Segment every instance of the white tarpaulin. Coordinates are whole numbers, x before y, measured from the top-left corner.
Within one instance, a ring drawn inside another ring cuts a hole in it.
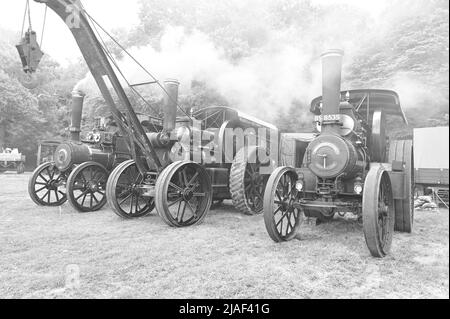
[[[449,169],[449,127],[434,127],[430,128],[424,128],[414,129],[414,154],[415,168],[445,169]]]

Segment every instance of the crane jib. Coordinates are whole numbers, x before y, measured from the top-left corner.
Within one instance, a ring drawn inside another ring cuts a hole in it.
[[[88,17],[80,6],[80,2],[72,0],[33,0],[45,4],[51,9],[66,23],[73,35],[88,66],[115,120],[118,124],[121,131],[124,136],[130,136],[134,145],[129,145],[130,149],[135,149],[136,145],[148,161],[152,160],[157,167],[161,170],[161,162],[150,142],[119,80],[116,75],[104,49],[89,23]],[[110,84],[117,96],[121,105],[125,108],[127,116],[126,122],[121,114],[107,85]],[[140,163],[140,156],[133,154],[139,169],[143,173],[146,171],[142,163]],[[133,129],[129,127],[130,123]],[[150,166],[149,162],[146,166]]]

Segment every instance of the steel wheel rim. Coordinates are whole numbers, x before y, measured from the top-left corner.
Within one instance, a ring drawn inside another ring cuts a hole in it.
[[[41,205],[48,206],[58,206],[65,202],[67,198],[65,192],[61,191],[60,187],[65,184],[66,180],[65,173],[59,171],[56,167],[52,167],[51,164],[47,164],[35,173],[33,180],[32,191],[35,198]]]
[[[390,188],[390,184],[387,179],[383,176],[380,182],[378,196],[377,215],[378,223],[377,227],[378,233],[378,239],[384,252],[388,250],[390,245],[392,234],[390,228],[390,224],[393,223],[391,210],[392,210],[393,201],[392,196],[388,195],[392,193]]]
[[[139,185],[143,182],[144,178],[137,168],[134,162],[133,162],[123,167],[115,187],[115,191],[117,204],[123,214],[131,218],[140,217],[147,214],[151,210],[153,209],[153,198],[149,199],[142,196]]]
[[[106,184],[108,176],[104,169],[98,166],[90,165],[80,170],[76,175],[71,185],[71,197],[73,198],[72,203],[74,204],[83,211],[94,211],[104,206],[106,199]]]
[[[274,199],[272,207],[272,216],[275,228],[281,238],[284,240],[290,237],[297,229],[301,222],[301,213],[300,209],[294,207],[293,205],[298,199],[298,192],[295,187],[295,182],[292,175],[288,172],[280,176],[276,187],[274,190]]]
[[[263,209],[263,196],[265,183],[264,182],[264,176],[259,174],[260,164],[253,164],[249,163],[246,167],[244,177],[244,185],[248,185],[245,188],[245,194],[247,201],[248,206],[250,207],[252,211],[257,212],[261,212]]]
[[[366,177],[362,201],[362,209],[363,227],[366,244],[373,257],[384,258],[389,252],[391,247],[395,221],[395,212],[391,181],[387,171],[382,166],[373,166],[370,170]]]
[[[170,223],[180,227],[184,227],[196,224],[202,220],[208,211],[211,204],[211,192],[209,178],[203,170],[197,164],[189,163],[177,166],[165,176],[165,182],[163,191],[165,195],[163,198],[164,214]]]

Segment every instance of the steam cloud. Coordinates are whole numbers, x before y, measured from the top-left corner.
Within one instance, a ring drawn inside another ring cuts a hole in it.
[[[150,46],[130,49],[130,53],[147,68],[158,80],[162,81],[167,78],[174,78],[180,81],[180,94],[187,95],[191,93],[191,86],[194,81],[204,82],[208,87],[213,89],[226,98],[230,106],[264,119],[269,119],[281,110],[288,108],[294,100],[307,101],[314,97],[311,93],[320,94],[320,64],[317,57],[299,47],[269,43],[263,51],[242,59],[235,65],[227,59],[223,50],[215,46],[208,36],[200,32],[186,33],[182,27],[169,27],[161,39],[161,49],[157,51]],[[126,57],[119,62],[121,69],[130,83],[139,83],[149,81],[148,77],[130,58]],[[89,73],[75,88],[89,94],[97,91],[93,79]],[[316,59],[316,63],[310,63]]]
[[[393,89],[399,93],[403,106],[414,108],[436,97],[433,88],[416,73],[400,72],[375,79],[345,79],[350,74],[345,69],[350,66],[364,44],[363,40],[367,38],[382,42],[383,37],[390,32],[389,23],[382,22],[385,17],[372,20],[368,17],[364,27],[348,19],[346,15],[331,11],[327,15],[313,21],[307,30],[299,35],[295,30],[273,31],[268,30],[267,40],[265,45],[249,56],[233,62],[226,57],[223,49],[214,45],[213,41],[206,35],[198,31],[188,33],[181,27],[168,27],[161,39],[160,50],[156,50],[149,46],[130,49],[131,54],[155,75],[158,80],[162,81],[167,78],[177,78],[180,82],[180,95],[190,95],[193,81],[200,81],[223,96],[230,106],[271,122],[280,111],[285,111],[296,101],[303,105],[308,105],[311,99],[321,94],[321,68],[319,56],[325,49],[340,48],[345,51],[342,89],[378,88]],[[126,57],[119,61],[119,65],[130,83],[147,82],[149,79],[130,58]],[[76,87],[89,94],[98,94],[96,86],[91,76],[87,75]],[[404,10],[413,17],[420,9]],[[162,95],[161,90],[151,90],[150,95]],[[364,15],[364,11],[358,13],[353,7],[344,12],[351,10],[356,15]],[[397,12],[390,12],[389,15],[401,15]],[[443,101],[448,100],[448,96],[442,96]]]

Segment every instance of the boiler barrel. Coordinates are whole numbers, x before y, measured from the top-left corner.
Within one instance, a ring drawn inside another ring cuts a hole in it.
[[[82,143],[76,142],[67,142],[59,145],[55,152],[54,159],[56,167],[61,171],[65,171],[70,168],[74,165],[77,165],[85,162],[92,161],[99,163],[109,169],[114,165],[114,154],[104,151],[100,149],[92,148],[88,145]]]

